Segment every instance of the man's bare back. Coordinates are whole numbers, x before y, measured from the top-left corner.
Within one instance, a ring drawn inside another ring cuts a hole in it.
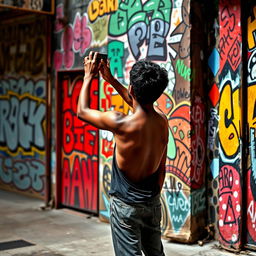
[[[168,139],[168,125],[166,117],[158,110],[151,107],[144,109],[139,106],[134,113],[128,116],[124,116],[120,121],[120,128],[117,133],[114,134],[116,145],[116,158],[118,167],[123,171],[127,178],[134,182],[139,182],[157,171],[165,152]]]
[[[133,88],[130,84],[128,90],[114,78],[110,72],[109,66],[102,60],[101,63],[96,63],[97,53],[85,58],[86,63],[85,68],[85,73],[84,84],[81,90],[78,105],[78,116],[82,119],[101,129],[109,130],[113,132],[116,144],[116,157],[117,165],[127,178],[134,182],[138,182],[149,176],[160,169],[162,173],[159,177],[159,184],[162,188],[165,174],[165,169],[166,151],[168,140],[168,123],[164,114],[151,103],[141,104],[137,101]],[[115,111],[100,112],[89,108],[89,86],[92,79],[99,70],[99,66],[102,77],[111,84],[132,109],[132,115],[125,115],[121,112]]]

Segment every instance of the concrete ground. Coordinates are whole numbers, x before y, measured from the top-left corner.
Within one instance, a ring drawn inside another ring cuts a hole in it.
[[[37,199],[27,197],[13,193],[0,190],[0,256],[87,256],[91,255],[98,256],[114,256],[111,239],[110,227],[109,224],[100,222],[98,218],[82,213],[66,209],[57,210],[51,209],[42,210],[43,202]],[[166,256],[228,256],[236,254],[220,250],[216,242],[212,242],[204,245],[205,246],[179,244],[163,240]],[[1,250],[1,243],[6,242],[16,240],[24,240],[35,245],[14,249]],[[254,252],[244,252],[240,255],[256,255]]]

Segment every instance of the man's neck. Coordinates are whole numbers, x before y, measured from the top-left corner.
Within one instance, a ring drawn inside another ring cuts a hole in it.
[[[135,99],[133,102],[133,113],[140,111],[148,113],[156,111],[154,109],[154,108],[153,104],[139,104]]]

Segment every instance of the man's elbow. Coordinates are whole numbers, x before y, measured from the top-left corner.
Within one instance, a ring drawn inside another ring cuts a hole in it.
[[[81,108],[78,104],[77,109],[77,117],[79,118],[81,116],[82,112]]]
[[[85,119],[87,114],[87,110],[82,108],[79,106],[78,105],[77,112],[77,117],[80,119],[84,120]]]

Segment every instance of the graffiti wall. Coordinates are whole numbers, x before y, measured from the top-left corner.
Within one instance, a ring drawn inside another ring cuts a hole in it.
[[[183,241],[191,241],[196,239],[204,222],[202,215],[205,211],[205,184],[204,179],[205,167],[204,162],[205,152],[204,121],[205,123],[204,105],[202,99],[202,68],[191,60],[191,49],[196,60],[200,54],[200,43],[191,38],[191,21],[189,17],[191,7],[189,1],[145,1],[137,0],[133,1],[119,2],[116,7],[115,3],[111,12],[98,9],[97,1],[90,1],[87,11],[89,20],[88,27],[108,16],[108,44],[107,49],[112,73],[125,85],[129,85],[129,72],[132,66],[137,60],[145,58],[158,63],[168,70],[169,78],[168,88],[156,104],[168,117],[170,129],[166,167],[167,173],[161,198],[162,202],[162,231],[164,236]],[[100,219],[107,222],[109,218],[109,201],[108,192],[110,188],[112,161],[114,144],[113,134],[107,131],[100,131]],[[129,114],[129,108],[108,83],[101,81],[100,88],[100,110],[114,109]],[[200,24],[200,12],[195,12],[195,23]],[[192,90],[192,82],[198,85]],[[195,103],[191,108],[191,99]],[[195,29],[199,35],[201,31]],[[191,41],[195,44],[191,47]],[[93,7],[96,11],[92,13]]]
[[[255,247],[256,243],[256,164],[256,160],[255,141],[256,137],[255,132],[256,127],[255,123],[256,89],[256,36],[256,6],[254,2],[251,6],[247,22],[248,26],[247,32],[248,34],[248,42],[247,46],[248,52],[248,75],[247,79],[248,83],[247,93],[248,97],[247,104],[248,127],[249,143],[249,152],[247,176],[246,187],[247,188],[246,195],[247,200],[246,209],[246,223],[247,237],[246,239],[247,245]]]
[[[15,23],[6,21],[1,21],[0,26],[0,129],[0,188],[17,191],[39,197],[43,197],[45,188],[46,150],[45,140],[46,138],[46,57],[47,51],[46,34],[46,19],[42,17],[29,16],[26,18],[17,19]]]
[[[61,123],[60,127],[57,131],[61,139],[60,147],[61,145],[61,165],[59,169],[61,176],[61,201],[62,205],[98,213],[98,129],[78,119],[76,113],[78,99],[83,80],[83,71],[79,72],[66,72],[60,73],[58,78],[59,84],[59,91],[61,99],[60,113],[60,117],[56,122]],[[95,79],[92,84],[90,93],[91,97],[90,107],[94,109],[98,109],[98,79]]]
[[[220,93],[218,115],[219,113],[219,131],[218,135],[219,141],[219,150],[220,154],[219,161],[219,216],[218,220],[219,238],[222,245],[229,248],[240,248],[241,243],[242,185],[241,146],[242,148],[241,135],[241,106],[240,102],[241,94],[241,45],[242,41],[240,19],[241,21],[240,10],[240,1],[233,1],[232,4],[228,1],[223,0],[219,2],[219,16],[220,36],[218,48],[220,60],[219,73],[219,91]]]
[[[241,21],[240,12],[241,10],[240,1],[231,1],[220,0],[218,6],[218,11],[217,16],[212,25],[212,38],[215,45],[209,55],[208,64],[210,72],[209,107],[210,115],[208,121],[208,157],[210,170],[209,175],[209,196],[208,200],[209,204],[209,223],[215,225],[216,234],[222,246],[232,249],[239,249],[241,246],[241,225],[242,203],[242,160],[241,149],[242,145],[241,136],[241,127],[242,123],[241,112],[241,74],[242,42]]]

